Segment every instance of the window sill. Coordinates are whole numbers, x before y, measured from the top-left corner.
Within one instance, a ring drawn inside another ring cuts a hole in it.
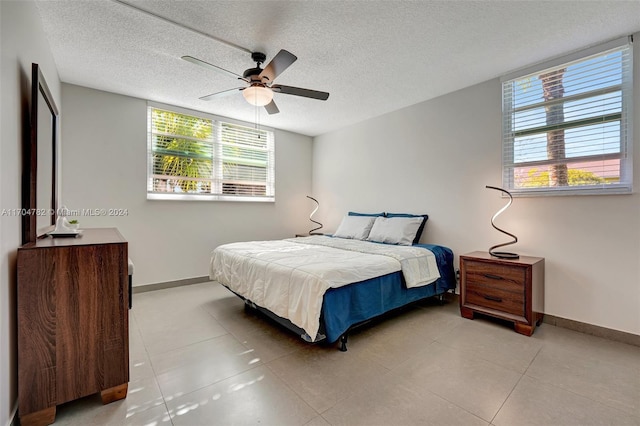
[[[509,189],[509,191],[514,198],[533,197],[573,196],[596,195],[617,195],[632,194],[633,192],[631,186],[615,186],[617,187],[597,188],[572,188],[554,189],[524,190]]]
[[[275,196],[241,196],[225,195],[203,194],[168,193],[147,193],[147,200],[194,201],[208,201],[241,202],[275,202]]]

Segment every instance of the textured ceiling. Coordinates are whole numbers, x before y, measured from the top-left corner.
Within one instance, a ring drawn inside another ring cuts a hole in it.
[[[213,1],[171,0],[127,1],[131,4],[252,51],[264,51],[268,61],[282,48],[294,53],[299,59],[275,81],[280,84],[331,92],[326,102],[279,94],[274,95],[281,114],[270,116],[260,107],[258,117],[261,124],[313,136],[331,131],[497,77],[510,71],[565,53],[640,30],[640,1],[343,1]],[[256,108],[247,104],[240,94],[207,102],[198,100],[200,96],[240,86],[238,81],[224,74],[200,68],[179,58],[184,55],[191,55],[239,74],[254,65],[248,53],[110,0],[48,0],[37,2],[61,80],[65,82],[184,107],[251,122],[256,121]]]

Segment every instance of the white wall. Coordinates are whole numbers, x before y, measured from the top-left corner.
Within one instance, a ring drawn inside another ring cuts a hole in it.
[[[1,39],[0,108],[0,209],[15,209],[22,206],[21,191],[23,120],[28,119],[28,99],[30,95],[32,61],[39,64],[58,107],[61,108],[60,82],[47,40],[44,34],[39,13],[33,1],[0,1],[0,35]],[[21,244],[21,217],[2,215],[0,219],[0,263],[1,267],[0,282],[0,425],[8,425],[16,407],[17,390],[16,313],[16,250]]]
[[[504,236],[491,228],[490,218],[505,202],[497,191],[485,189],[485,185],[501,186],[501,87],[496,79],[315,138],[313,146],[313,190],[322,205],[317,217],[326,224],[328,232],[334,230],[347,210],[428,213],[430,217],[421,241],[444,245],[453,249],[456,256],[475,250],[487,250],[491,245],[505,241]],[[498,219],[504,228],[518,235],[520,242],[509,250],[546,258],[545,312],[552,315],[640,335],[640,178],[640,126],[639,111],[640,61],[635,62],[635,95],[636,105],[634,141],[635,193],[630,195],[517,198],[511,208]],[[635,56],[640,59],[639,47],[636,43]]]
[[[63,84],[64,119],[62,123],[62,137],[64,141],[62,180],[62,201],[68,209],[117,208],[128,209],[128,217],[78,217],[82,227],[117,227],[129,243],[129,254],[135,264],[134,286],[184,279],[208,275],[208,264],[211,250],[221,244],[235,241],[285,238],[310,229],[308,218],[312,205],[304,196],[310,193],[312,140],[307,136],[276,130],[276,203],[262,203],[187,201],[150,201],[146,199],[147,139],[147,102],[143,100],[67,84]]]

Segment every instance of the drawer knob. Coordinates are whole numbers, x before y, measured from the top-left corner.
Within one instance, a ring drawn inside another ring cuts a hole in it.
[[[498,280],[503,280],[504,278],[498,275],[490,274],[485,273],[484,275],[486,278]]]
[[[498,302],[502,302],[502,298],[494,296],[488,295],[484,295],[483,297],[488,300]]]

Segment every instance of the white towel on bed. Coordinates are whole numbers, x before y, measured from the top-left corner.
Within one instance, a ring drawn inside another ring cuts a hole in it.
[[[213,251],[210,266],[210,278],[221,283],[242,296],[284,318],[303,329],[313,338],[317,335],[323,296],[327,290],[381,276],[402,270],[409,288],[428,284],[440,277],[434,254],[425,248],[386,245],[356,240],[349,240],[319,236],[284,240],[245,242],[222,245]]]

